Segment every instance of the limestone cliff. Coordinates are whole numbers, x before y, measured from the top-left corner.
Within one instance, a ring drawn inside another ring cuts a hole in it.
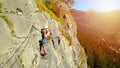
[[[62,15],[66,18],[64,21],[60,21],[55,18],[57,17],[52,17],[52,15],[48,12],[53,12],[51,11],[41,10],[39,9],[43,9],[40,4],[40,0],[0,0],[0,43],[0,68],[79,68],[87,68],[87,64],[86,57],[85,53],[83,49],[79,43],[76,36],[77,32],[76,31],[77,27],[74,21],[69,13]],[[39,51],[40,47],[39,46],[39,40],[42,40],[40,31],[44,25],[48,25],[50,30],[53,34],[54,37],[59,36],[60,36],[61,42],[59,46],[56,39],[54,39],[55,43],[55,49],[50,41],[48,44],[47,47],[48,54],[48,58],[46,59],[42,58]],[[68,9],[65,8],[67,12],[69,12],[69,9],[66,4],[61,2],[58,6],[59,8],[59,5],[66,6]],[[64,8],[60,8],[63,9],[65,9]]]

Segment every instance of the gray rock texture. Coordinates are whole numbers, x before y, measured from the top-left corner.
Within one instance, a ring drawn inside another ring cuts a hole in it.
[[[45,11],[39,12],[37,12],[38,10],[36,2],[36,0],[0,0],[0,1],[2,4],[2,9],[1,7],[2,13],[0,13],[0,54],[0,68],[79,68],[87,68],[87,64],[86,57],[85,53],[83,49],[79,43],[77,39],[76,35],[74,35],[74,32],[76,32],[76,27],[77,27],[74,22],[70,22],[72,21],[69,15],[66,15],[68,19],[66,20],[70,23],[66,23],[71,26],[70,27],[69,29],[65,29],[66,32],[69,33],[69,34],[72,39],[72,43],[71,47],[69,44],[69,40],[67,40],[62,34],[60,30],[61,27],[62,29],[60,22],[57,21],[51,18],[49,14],[48,15]],[[41,40],[42,39],[40,31],[44,25],[48,25],[51,32],[52,32],[54,37],[59,36],[61,40],[60,46],[59,44],[58,46],[57,39],[54,39],[55,43],[55,49],[53,46],[51,40],[47,45],[47,53],[48,51],[47,59],[46,59],[41,56],[39,50],[40,52],[39,40]]]

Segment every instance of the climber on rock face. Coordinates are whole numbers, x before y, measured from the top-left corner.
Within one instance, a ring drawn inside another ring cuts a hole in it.
[[[58,40],[58,45],[60,45],[60,41],[61,41],[59,36],[55,37],[53,37],[52,31],[51,33],[48,27],[49,26],[44,26],[41,30],[42,40],[39,41],[40,45],[39,43],[40,47],[40,52],[42,56],[46,56],[47,55],[47,51],[46,46],[49,41],[51,41],[53,45],[54,49],[55,47],[54,39],[56,39]],[[42,48],[44,53],[42,54],[41,52]]]
[[[43,43],[42,47],[44,52],[44,56],[47,55],[46,44],[47,46],[49,35],[50,37],[50,33],[48,27],[49,26],[44,26],[44,27],[41,32],[42,34],[42,43]]]

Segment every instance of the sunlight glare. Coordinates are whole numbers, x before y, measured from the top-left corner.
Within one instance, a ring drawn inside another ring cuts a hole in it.
[[[110,1],[107,0],[106,1],[105,0],[103,4],[102,2],[102,5],[103,11],[109,11],[114,9],[115,7],[115,2],[112,0],[113,1],[108,0]]]

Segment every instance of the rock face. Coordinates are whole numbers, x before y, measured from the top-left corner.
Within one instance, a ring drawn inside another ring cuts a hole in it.
[[[42,12],[38,12],[38,10],[37,5],[35,0],[12,0],[0,0],[0,3],[2,3],[2,8],[0,8],[2,12],[0,14],[0,55],[0,68],[79,68],[77,67],[83,68],[87,68],[87,64],[86,57],[85,53],[83,49],[80,45],[77,39],[76,35],[74,35],[74,33],[76,30],[76,25],[74,25],[69,23],[67,24],[71,25],[70,29],[65,30],[65,31],[69,31],[69,33],[72,39],[73,44],[72,42],[71,46],[69,45],[69,41],[63,36],[60,30],[61,27],[62,29],[60,22],[57,21],[51,18],[50,15],[43,11]],[[47,46],[47,48],[48,55],[47,59],[42,58],[39,51],[40,51],[39,41],[42,39],[40,30],[41,30],[44,25],[48,25],[50,30],[53,34],[54,37],[59,36],[61,40],[60,46],[59,44],[58,46],[57,39],[54,39],[55,45],[55,49],[53,46],[51,41],[50,40]],[[66,14],[67,18],[69,18],[68,14],[67,16]],[[72,28],[73,27],[75,28]]]

